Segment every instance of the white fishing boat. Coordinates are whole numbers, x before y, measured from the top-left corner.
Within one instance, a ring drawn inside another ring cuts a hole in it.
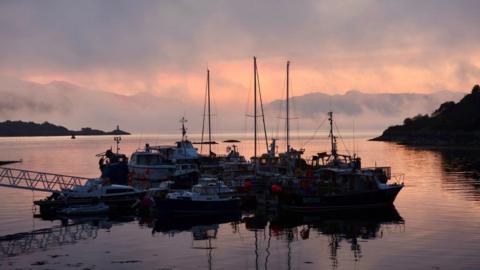
[[[179,121],[182,123],[182,140],[175,143],[175,145],[157,146],[151,146],[147,143],[145,147],[134,152],[131,157],[128,166],[130,175],[133,180],[141,180],[154,182],[157,181],[164,181],[170,179],[178,169],[183,169],[178,167],[177,164],[193,164],[197,163],[199,156],[197,150],[187,138],[186,134],[188,130],[184,127],[187,119],[183,118]]]
[[[157,207],[159,211],[176,215],[193,215],[197,216],[214,215],[219,215],[238,212],[240,209],[240,200],[233,195],[235,195],[235,191],[228,187],[221,181],[214,177],[205,177],[199,179],[198,184],[194,185],[190,191],[177,191],[168,193],[164,199],[160,198],[155,198]]]

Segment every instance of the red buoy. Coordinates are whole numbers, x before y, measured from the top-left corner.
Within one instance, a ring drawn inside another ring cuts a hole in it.
[[[274,193],[281,193],[283,189],[282,188],[281,186],[277,184],[273,184],[271,187],[271,191]]]

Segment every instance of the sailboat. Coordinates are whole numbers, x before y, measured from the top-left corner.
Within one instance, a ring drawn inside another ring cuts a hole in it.
[[[200,142],[195,142],[192,144],[200,144],[200,153],[202,153],[203,145],[208,145],[208,154],[204,155],[200,154],[199,160],[200,168],[203,173],[218,175],[223,179],[226,177],[230,179],[235,176],[237,172],[243,172],[248,168],[249,164],[243,156],[238,152],[238,146],[234,144],[241,142],[238,140],[225,140],[224,143],[231,143],[233,144],[226,147],[226,154],[222,155],[218,155],[212,151],[212,145],[219,144],[212,139],[211,102],[210,71],[211,70],[207,69],[207,75],[205,95],[205,100],[203,113],[202,134]],[[204,141],[205,135],[205,122],[207,122],[208,140]]]
[[[307,163],[302,157],[305,150],[301,149],[295,150],[290,143],[290,121],[291,119],[290,114],[290,61],[287,61],[286,68],[286,97],[285,101],[286,113],[285,118],[286,140],[286,147],[285,152],[277,153],[277,139],[273,138],[270,140],[272,141],[266,154],[261,155],[259,159],[259,170],[263,172],[277,173],[281,175],[290,177],[300,170],[303,171],[306,169]]]

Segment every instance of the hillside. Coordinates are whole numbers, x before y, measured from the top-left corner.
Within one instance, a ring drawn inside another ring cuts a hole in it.
[[[80,135],[84,136],[95,135],[127,135],[130,133],[118,129],[108,132],[103,131],[89,128],[83,128],[79,131],[68,130],[68,129],[62,126],[59,126],[46,122],[39,124],[33,122],[13,121],[7,121],[3,122],[0,122],[0,137],[25,136],[63,136]]]
[[[385,130],[381,136],[373,139],[379,141],[391,141],[405,144],[426,145],[480,145],[480,85],[475,85],[470,93],[457,103],[450,101],[442,104],[430,115],[418,115],[412,118],[405,118],[403,125],[392,126]]]
[[[291,107],[294,117],[297,117],[304,122],[304,126],[310,126],[312,130],[318,125],[319,119],[325,118],[327,112],[331,110],[335,112],[336,116],[336,121],[339,126],[350,130],[354,122],[357,130],[383,130],[387,127],[402,120],[410,115],[421,113],[423,114],[431,112],[441,104],[450,100],[458,101],[467,93],[447,91],[439,91],[431,93],[367,93],[353,90],[343,94],[330,95],[318,92],[294,97],[291,98]],[[284,101],[280,100],[275,101],[265,105],[266,111],[271,115],[279,115],[285,112]]]

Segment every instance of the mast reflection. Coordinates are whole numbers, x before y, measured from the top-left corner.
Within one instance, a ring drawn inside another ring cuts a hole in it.
[[[342,246],[341,242],[346,241],[349,245],[354,261],[359,261],[362,256],[362,248],[359,240],[364,241],[383,237],[383,232],[385,228],[395,228],[403,231],[405,222],[396,209],[392,207],[390,208],[348,211],[326,213],[313,215],[289,214],[284,213],[275,215],[260,213],[244,218],[245,227],[255,233],[255,245],[256,269],[259,269],[258,261],[260,252],[257,234],[263,232],[267,232],[264,269],[268,269],[270,254],[270,244],[272,236],[278,239],[286,242],[286,269],[292,269],[292,254],[295,252],[293,242],[301,240],[309,240],[314,234],[327,236],[330,259],[332,268],[337,268],[339,263],[338,258],[338,253]]]

